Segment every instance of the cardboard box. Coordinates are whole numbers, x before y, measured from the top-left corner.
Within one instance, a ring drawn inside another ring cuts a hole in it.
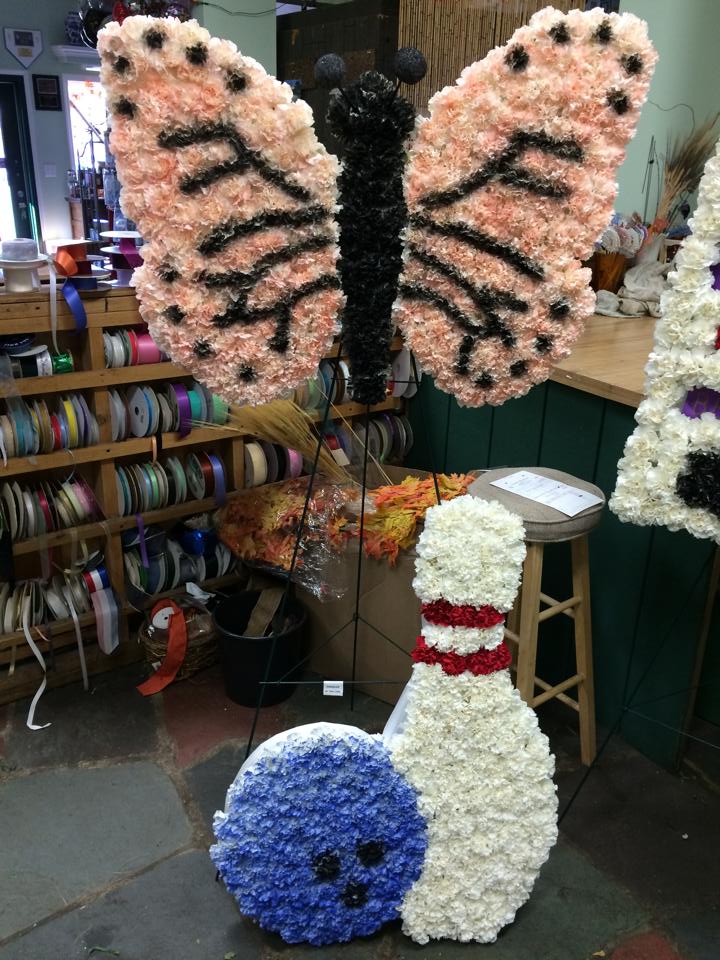
[[[420,631],[420,604],[412,588],[415,554],[412,549],[400,552],[396,565],[391,567],[387,560],[380,561],[363,557],[361,573],[359,615],[357,626],[357,648],[355,676],[358,680],[393,681],[389,683],[358,684],[358,689],[388,703],[395,704],[411,673],[412,661],[409,655]],[[314,652],[309,667],[328,679],[348,680],[352,677],[354,640],[358,551],[347,551],[344,562],[348,565],[348,589],[343,599],[322,603],[304,591],[298,591],[298,597],[308,610],[308,638]],[[393,482],[399,482],[407,476],[426,477],[432,475],[424,471],[385,466],[384,470]],[[384,482],[373,470],[368,479],[368,487],[372,488]]]

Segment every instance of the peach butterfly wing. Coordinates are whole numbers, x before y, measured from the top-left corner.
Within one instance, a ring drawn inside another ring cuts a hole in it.
[[[112,116],[111,148],[116,158],[124,211],[135,221],[145,240],[143,265],[135,274],[141,312],[158,343],[202,382],[231,402],[256,404],[278,397],[312,374],[330,343],[342,298],[336,269],[337,231],[333,218],[338,162],[317,142],[308,106],[292,101],[290,89],[267,74],[259,63],[238,54],[232,43],[215,39],[195,22],[132,16],[121,25],[112,22],[100,35],[101,75]]]
[[[615,178],[628,140],[633,136],[656,58],[644,24],[634,16],[574,11],[566,15],[547,7],[517,31],[508,43],[464,70],[456,85],[444,89],[430,100],[430,118],[420,121],[405,175],[410,220],[406,234],[405,261],[394,315],[413,351],[440,388],[455,395],[461,405],[499,404],[549,377],[553,365],[567,354],[595,305],[588,272],[579,262],[592,254],[593,244],[610,220],[617,188]]]

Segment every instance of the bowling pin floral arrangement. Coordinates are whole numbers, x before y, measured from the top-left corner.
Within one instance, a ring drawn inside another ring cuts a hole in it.
[[[355,727],[322,723],[291,729],[262,744],[246,761],[228,792],[224,812],[216,814],[212,858],[243,913],[291,943],[330,944],[373,933],[388,921],[401,917],[404,932],[420,944],[436,938],[492,942],[526,900],[557,836],[553,757],[535,716],[513,687],[509,671],[510,655],[503,639],[504,616],[515,600],[525,552],[522,522],[500,505],[465,496],[429,509],[418,545],[414,586],[422,605],[423,633],[415,648],[413,674],[382,736],[372,736]]]

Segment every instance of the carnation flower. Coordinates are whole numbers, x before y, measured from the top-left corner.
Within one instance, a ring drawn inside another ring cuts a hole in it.
[[[229,789],[224,813],[215,814],[214,827],[218,842],[211,848],[211,855],[229,891],[235,896],[243,913],[257,920],[263,928],[279,933],[287,943],[307,942],[316,946],[345,941],[373,933],[386,922],[398,917],[403,895],[419,875],[426,847],[426,825],[418,810],[415,790],[395,771],[380,739],[358,729],[332,724],[319,724],[294,730],[271,739],[256,750]]]
[[[705,397],[720,393],[720,337],[720,294],[711,268],[720,264],[720,212],[717,201],[720,196],[720,143],[714,156],[708,161],[700,184],[696,211],[689,222],[692,232],[675,256],[673,272],[668,276],[669,288],[661,299],[661,316],[656,323],[654,348],[646,368],[645,396],[636,413],[637,427],[626,443],[624,454],[619,463],[617,486],[608,506],[623,520],[638,524],[662,524],[673,530],[685,529],[696,537],[720,540],[720,476],[712,458],[720,452],[720,423],[711,402],[707,412],[694,414],[691,398],[699,388],[705,388]]]

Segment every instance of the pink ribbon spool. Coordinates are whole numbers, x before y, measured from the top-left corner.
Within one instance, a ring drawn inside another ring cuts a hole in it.
[[[138,364],[147,364],[158,363],[162,361],[162,356],[161,352],[151,337],[148,333],[142,333],[137,336]]]
[[[288,458],[288,469],[289,475],[292,479],[299,477],[302,472],[303,464],[303,459],[301,454],[296,450],[288,448],[287,450]]]

